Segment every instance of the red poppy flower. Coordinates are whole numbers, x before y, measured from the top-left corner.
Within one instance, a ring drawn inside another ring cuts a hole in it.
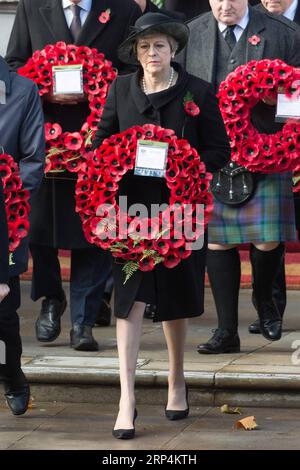
[[[62,129],[60,125],[56,123],[46,123],[45,126],[45,135],[46,141],[52,140],[57,138],[61,135],[62,131]]]
[[[81,147],[83,143],[83,139],[80,133],[76,132],[72,133],[66,133],[64,140],[65,147],[71,150],[79,150]]]
[[[253,45],[256,46],[261,42],[261,40],[259,36],[255,35],[251,36],[249,39],[248,37],[248,42]]]
[[[186,113],[194,117],[199,115],[200,113],[200,108],[194,103],[195,102],[189,101],[185,104],[184,110],[185,108]]]
[[[111,10],[110,9],[106,9],[108,10],[103,11],[100,15],[98,19],[100,23],[104,24],[108,22],[110,19]]]

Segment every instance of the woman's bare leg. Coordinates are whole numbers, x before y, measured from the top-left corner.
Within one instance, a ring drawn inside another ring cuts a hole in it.
[[[141,302],[135,302],[130,312],[129,316],[125,319],[118,318],[116,322],[116,329],[119,361],[120,377],[121,393],[119,405],[119,412],[114,429],[129,429],[133,428],[133,420],[135,404],[135,395],[134,390],[136,366],[142,330],[143,316],[145,308],[145,304]]]

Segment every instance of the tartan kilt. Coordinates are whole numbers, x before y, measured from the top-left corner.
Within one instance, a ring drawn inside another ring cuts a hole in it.
[[[292,188],[291,177],[291,173],[280,174],[264,175],[258,180],[255,193],[248,203],[240,207],[234,207],[223,204],[214,198],[214,208],[211,219],[208,226],[208,237],[209,243],[226,244],[237,244],[254,242],[289,241],[296,241],[295,214]]]

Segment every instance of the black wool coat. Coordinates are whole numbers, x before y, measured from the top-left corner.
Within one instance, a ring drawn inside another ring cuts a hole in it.
[[[144,94],[139,85],[139,71],[133,74],[117,78],[110,91],[102,118],[92,146],[97,149],[104,138],[133,126],[150,123],[174,130],[177,136],[186,138],[192,146],[196,148],[209,171],[215,171],[225,165],[229,159],[230,153],[227,137],[216,99],[211,90],[209,84],[188,74],[179,67],[174,65],[178,69],[179,77],[176,85],[167,90],[150,95]],[[115,315],[121,317],[126,317],[129,313],[134,301],[138,300],[157,304],[156,321],[163,321],[199,315],[203,312],[203,301],[205,261],[205,247],[195,252],[172,270],[159,265],[150,273],[136,272],[124,286],[124,275],[119,264],[114,263],[115,297]],[[128,205],[135,203],[144,203],[148,208],[151,203],[168,203],[168,193],[163,179],[138,176],[129,171],[121,180],[119,193],[128,195]],[[194,101],[200,108],[200,114],[196,117],[188,116],[184,109],[184,98],[188,92],[192,93]]]
[[[0,177],[0,284],[8,283],[9,274],[8,273],[8,236],[6,216],[4,201],[4,196],[2,183],[2,179]]]
[[[39,187],[43,177],[45,160],[45,149],[44,122],[42,109],[37,87],[32,81],[21,76],[9,69],[5,61],[0,56],[0,81],[4,82],[5,86],[5,103],[0,103],[0,145],[4,148],[4,152],[11,155],[18,164],[23,185],[25,189],[29,190],[31,197],[31,208],[35,203],[35,197],[37,196]],[[13,254],[13,262],[9,269],[9,277],[16,276],[27,270],[28,258],[28,237],[25,237]]]
[[[90,247],[83,234],[80,218],[75,211],[75,201],[74,197],[76,178],[74,174],[64,174],[59,177],[45,178],[41,186],[37,200],[38,202],[32,209],[32,216],[31,243],[67,249]],[[59,41],[63,41],[69,44],[75,43],[66,22],[61,0],[20,0],[7,51],[6,60],[12,68],[17,69],[25,64],[35,50],[40,50],[48,44],[53,44]],[[111,60],[114,66],[120,70],[125,67],[117,58],[117,51],[119,44],[129,35],[129,29],[142,14],[140,9],[134,0],[93,0],[92,7],[75,44],[94,48],[103,53],[107,59]],[[60,123],[64,131],[78,131],[89,113],[88,107],[86,103],[73,106],[64,106],[47,103],[44,106],[45,117],[47,121]],[[111,9],[110,20],[104,24],[99,22],[98,16],[107,9]]]

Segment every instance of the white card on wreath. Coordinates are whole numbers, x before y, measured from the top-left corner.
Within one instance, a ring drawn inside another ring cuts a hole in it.
[[[71,64],[73,65],[57,66],[52,66],[53,78],[53,95],[68,94],[83,95],[83,77],[82,64]]]
[[[284,93],[279,93],[277,101],[276,120],[278,122],[284,122],[290,119],[300,119],[300,96],[294,97],[287,97]]]
[[[135,175],[143,176],[160,177],[165,177],[166,172],[168,149],[168,143],[162,142],[158,142],[146,140],[138,140],[137,145],[137,150],[135,167],[134,172]]]

